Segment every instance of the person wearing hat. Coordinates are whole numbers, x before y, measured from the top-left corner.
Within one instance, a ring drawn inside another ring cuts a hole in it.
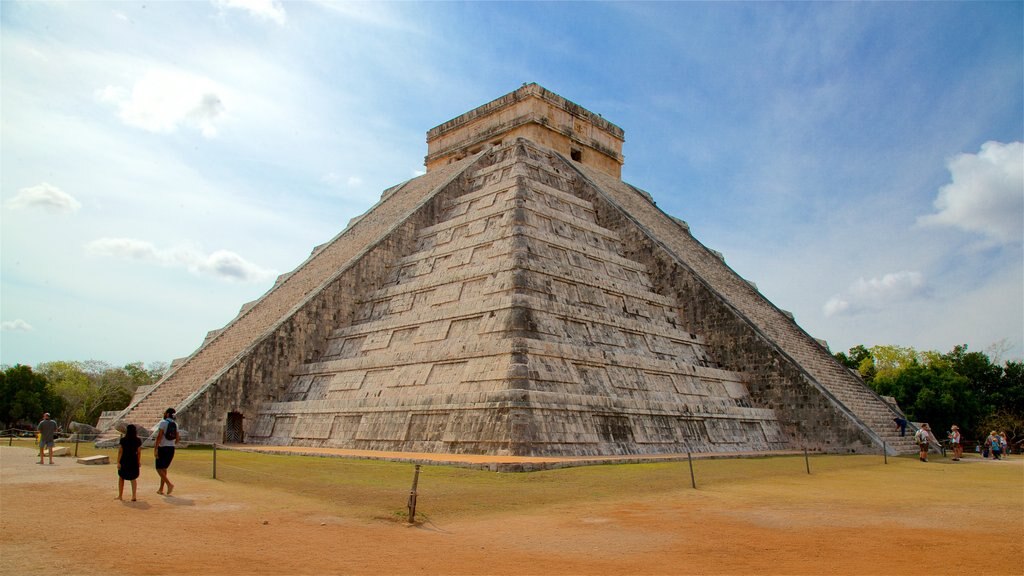
[[[920,461],[927,462],[927,456],[930,443],[932,439],[932,433],[928,424],[924,423],[915,434],[915,441],[919,444]]]
[[[170,496],[175,486],[167,477],[167,471],[174,457],[175,449],[179,436],[175,419],[176,410],[170,407],[165,411],[163,419],[158,426],[158,432],[155,444],[155,467],[160,479],[160,484],[157,493],[163,495],[166,487],[166,495]]]
[[[993,460],[1000,460],[1001,444],[998,434],[993,430],[986,439],[986,445],[990,450]]]
[[[959,461],[961,458],[963,450],[961,440],[961,435],[958,426],[954,424],[951,428],[949,435],[949,439],[953,452],[953,461]]]
[[[43,420],[39,422],[37,428],[39,435],[39,464],[44,464],[44,448],[49,448],[49,464],[54,465],[53,452],[55,441],[55,435],[57,431],[57,423],[51,419],[50,413],[44,413]]]

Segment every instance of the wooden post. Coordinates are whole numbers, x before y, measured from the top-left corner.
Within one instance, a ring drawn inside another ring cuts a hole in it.
[[[887,466],[887,446],[886,441],[883,440],[883,452],[884,462]]]
[[[76,432],[75,437],[75,456],[77,459],[78,455],[79,439],[80,434]]]
[[[418,478],[420,471],[421,465],[416,464],[415,467],[413,483],[410,492],[408,503],[408,508],[409,512],[408,521],[409,524],[414,524],[416,511]]]
[[[213,473],[212,475],[213,479],[217,479],[217,447],[215,441],[212,445],[213,453]]]
[[[809,464],[808,451],[806,447],[804,447],[803,452],[804,450],[805,463],[807,474],[811,474]]]
[[[689,464],[689,468],[691,477],[691,484],[692,488],[696,489],[694,472],[693,467],[691,454],[688,450],[687,455]]]

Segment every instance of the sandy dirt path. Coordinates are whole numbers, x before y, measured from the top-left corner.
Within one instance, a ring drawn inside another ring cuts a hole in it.
[[[244,486],[180,475],[174,497],[154,494],[154,473],[144,470],[139,502],[117,502],[115,467],[77,465],[73,458],[59,458],[54,466],[39,465],[29,449],[0,447],[0,575],[53,574],[128,575],[173,574],[244,575],[255,574],[734,574],[947,574],[1018,575],[1024,573],[1024,461],[928,464],[927,474],[911,468],[916,462],[813,476],[791,476],[767,482],[741,481],[710,489],[687,489],[658,498],[626,496],[596,503],[549,506],[531,514],[494,514],[446,521],[438,518],[416,528],[385,520],[359,520],[326,514],[316,501],[264,487]],[[966,467],[1001,465],[1010,471],[1007,497],[1000,504],[973,493]],[[908,473],[914,474],[914,486],[904,485]]]

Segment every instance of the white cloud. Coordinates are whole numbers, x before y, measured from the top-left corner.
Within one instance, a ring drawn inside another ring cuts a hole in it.
[[[217,124],[224,116],[226,109],[223,96],[225,89],[209,79],[180,71],[153,69],[145,73],[135,84],[129,93],[125,88],[118,86],[108,86],[96,91],[96,97],[99,101],[115,104],[118,108],[120,117],[126,124],[152,132],[163,133],[175,132],[182,125],[198,129],[204,137],[211,138],[217,136]]]
[[[910,300],[921,294],[924,288],[924,280],[921,273],[914,271],[900,271],[867,280],[860,278],[843,293],[835,295],[824,304],[823,311],[826,317],[838,315],[854,315],[865,311],[882,310],[894,304]]]
[[[1024,241],[1024,142],[1003,143],[990,141],[983,144],[978,154],[960,154],[947,162],[952,181],[940,188],[934,204],[937,213],[920,217],[917,222],[924,225],[943,225],[956,227],[969,232],[981,233],[1001,243],[1016,243]]]
[[[17,194],[6,203],[8,208],[17,209],[40,208],[55,213],[71,213],[81,209],[81,203],[72,196],[53,185],[44,182],[37,185],[20,189]]]
[[[5,331],[19,331],[28,332],[33,330],[33,328],[29,323],[22,319],[17,319],[13,320],[0,322],[0,330]]]
[[[345,186],[349,188],[359,188],[363,186],[364,180],[358,176],[349,176],[346,178],[336,172],[331,171],[324,175],[320,179],[321,182],[330,186],[337,186],[344,182]]]
[[[269,20],[274,22],[281,26],[285,25],[287,19],[287,15],[283,5],[277,0],[214,0],[214,4],[222,9],[229,8],[245,10],[251,15],[260,19]]]
[[[168,267],[183,267],[193,273],[246,282],[258,282],[276,276],[275,270],[263,268],[246,260],[234,252],[221,250],[206,254],[192,247],[180,246],[162,250],[147,241],[130,238],[102,238],[89,243],[86,248],[89,253],[96,256],[107,256],[121,259],[153,263]]]

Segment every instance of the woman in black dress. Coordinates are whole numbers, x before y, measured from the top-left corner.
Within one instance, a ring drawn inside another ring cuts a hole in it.
[[[130,423],[126,428],[125,436],[120,439],[117,460],[117,467],[119,479],[118,484],[118,499],[123,500],[124,481],[128,479],[131,483],[132,495],[131,501],[136,501],[137,481],[140,471],[141,450],[142,442],[138,436],[136,426]]]

